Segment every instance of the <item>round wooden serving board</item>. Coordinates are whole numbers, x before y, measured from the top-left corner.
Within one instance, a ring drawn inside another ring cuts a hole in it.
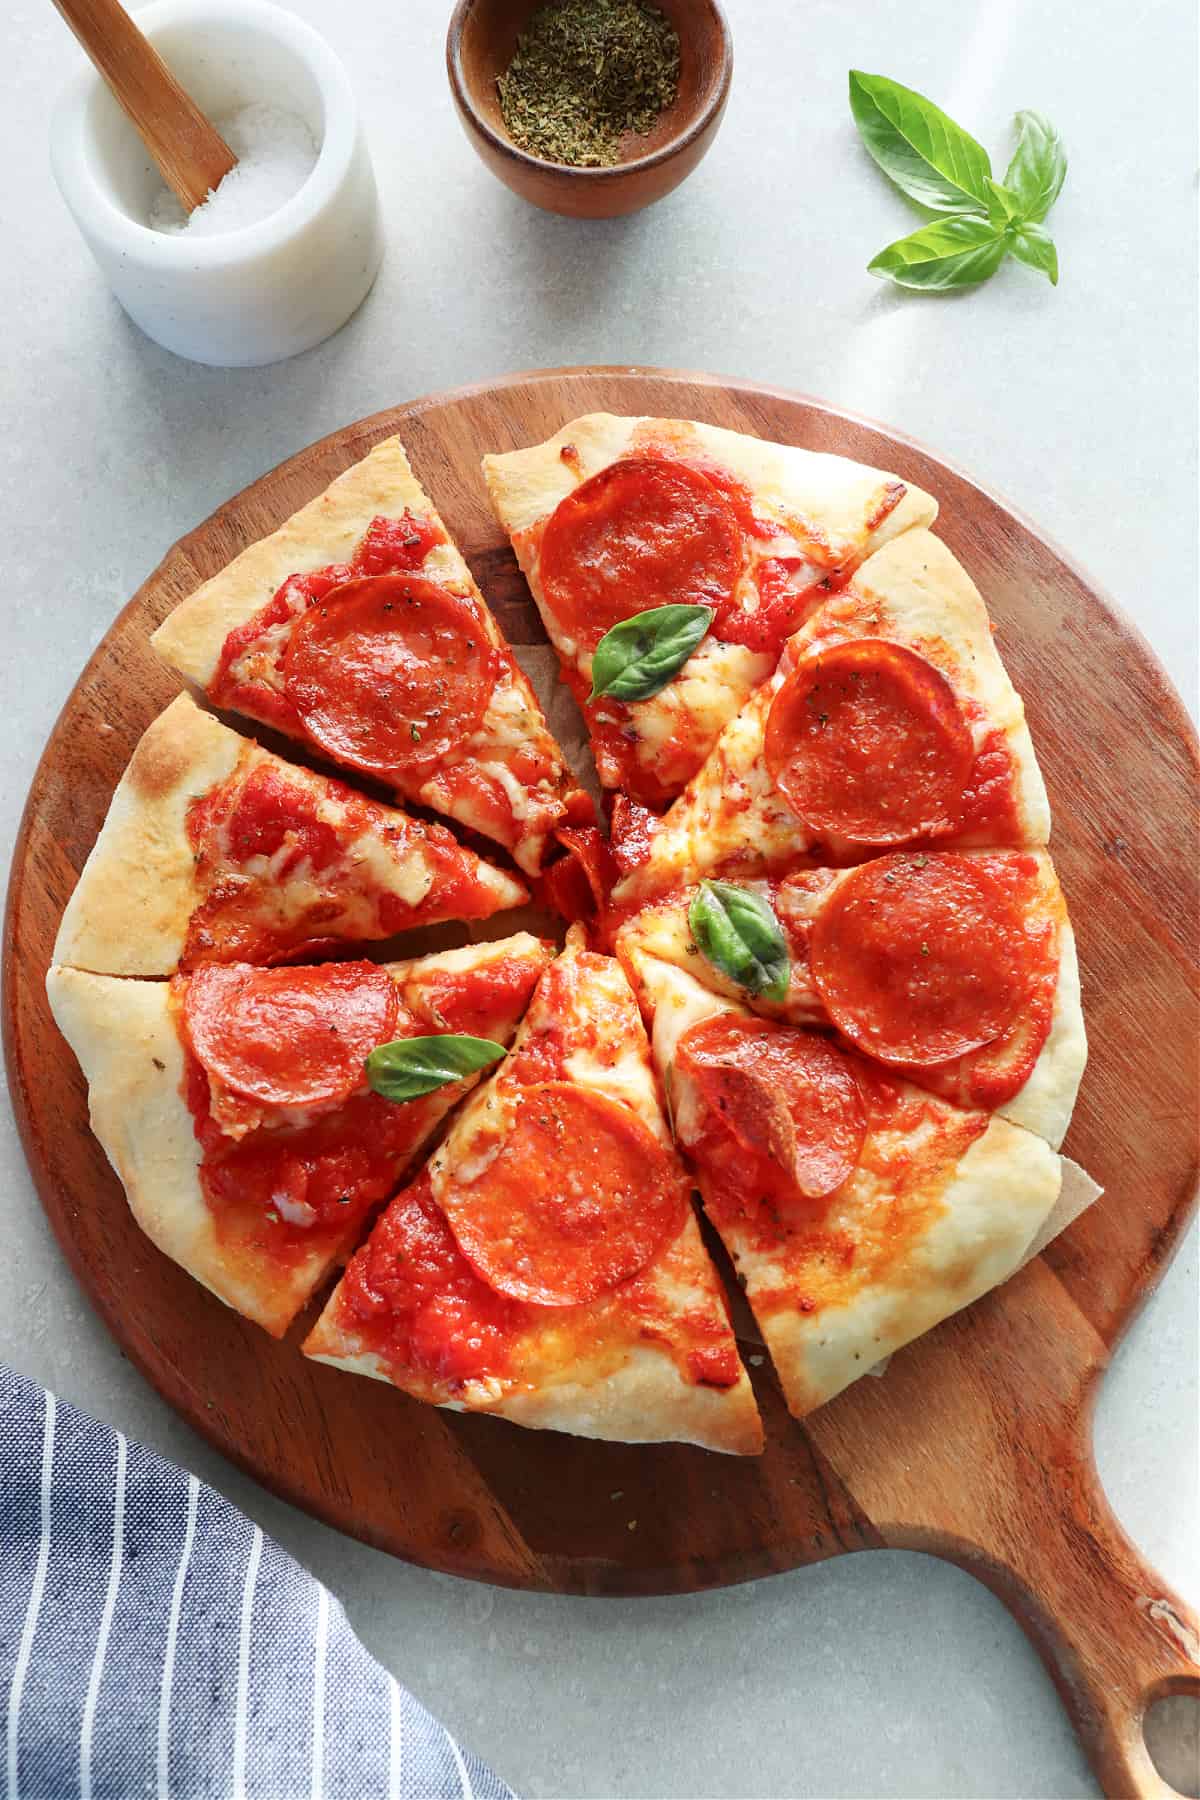
[[[1153,1793],[1161,1786],[1141,1740],[1140,1713],[1162,1691],[1197,1691],[1195,1625],[1121,1533],[1098,1488],[1090,1445],[1090,1403],[1116,1338],[1163,1271],[1193,1204],[1197,1158],[1193,736],[1173,689],[1141,638],[1079,572],[1006,507],[915,444],[796,395],[705,377],[632,369],[581,369],[517,376],[391,409],[337,432],[266,475],[175,546],[111,627],[64,707],[33,782],[10,885],[3,1006],[11,1087],[31,1168],[65,1254],[126,1353],[196,1429],[275,1492],[342,1529],[419,1564],[503,1584],[576,1593],[641,1595],[731,1583],[849,1551],[903,1545],[955,1559],[1012,1605],[1045,1656],[1109,1793]],[[594,409],[688,417],[854,457],[909,477],[940,499],[939,531],[971,572],[990,606],[1004,660],[1025,700],[1055,814],[1054,852],[1078,933],[1092,1054],[1066,1150],[1106,1188],[1104,1198],[1014,1280],[897,1356],[883,1380],[865,1379],[800,1426],[786,1415],[766,1361],[752,1369],[769,1435],[762,1459],[730,1460],[692,1448],[610,1446],[432,1410],[389,1389],[304,1360],[293,1341],[277,1343],[211,1298],[141,1236],[87,1122],[85,1083],[49,1016],[42,984],[58,920],[136,740],[178,685],[148,649],[149,632],[193,587],[310,498],[387,433],[398,432],[512,642],[544,642],[537,615],[483,492],[479,456],[542,439],[571,417]]]

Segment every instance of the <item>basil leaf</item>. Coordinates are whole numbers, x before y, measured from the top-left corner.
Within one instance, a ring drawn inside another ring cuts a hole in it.
[[[506,1055],[506,1049],[497,1042],[464,1034],[443,1034],[399,1039],[377,1047],[366,1059],[365,1067],[370,1087],[386,1099],[402,1102],[421,1097],[490,1065]]]
[[[989,220],[996,228],[1003,229],[1015,220],[1020,220],[1022,213],[1020,198],[1008,188],[989,177],[987,182],[988,194],[988,212]]]
[[[643,611],[619,622],[604,635],[597,646],[592,663],[592,690],[589,702],[606,695],[625,702],[647,699],[665,687],[702,641],[714,616],[712,607],[695,604],[670,604]]]
[[[1061,138],[1053,125],[1043,115],[1026,109],[1016,115],[1017,145],[1005,177],[1005,185],[1019,198],[1022,220],[1038,223],[1044,219],[1060,193],[1067,173],[1067,158]]]
[[[1058,284],[1058,262],[1056,246],[1044,227],[1031,221],[1020,226],[1010,239],[1009,247],[1018,259],[1029,266],[1045,274],[1053,286]]]
[[[986,214],[988,199],[986,183],[992,172],[987,150],[930,101],[914,91],[884,77],[852,69],[849,78],[850,106],[867,151],[881,168],[912,199],[935,212]]]
[[[904,287],[927,291],[944,291],[978,283],[990,277],[1002,261],[1009,245],[1005,235],[985,219],[963,216],[935,221],[884,249],[868,266],[868,271]]]
[[[767,901],[748,889],[726,882],[707,880],[702,882],[689,908],[689,923],[694,940],[709,962],[750,994],[779,1002],[786,997],[790,976],[790,962],[786,942],[773,909]]]

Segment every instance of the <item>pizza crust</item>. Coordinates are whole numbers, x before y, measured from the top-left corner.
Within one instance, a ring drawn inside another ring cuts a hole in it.
[[[569,1307],[532,1307],[530,1324],[514,1338],[506,1375],[470,1378],[457,1389],[418,1369],[387,1366],[368,1349],[338,1288],[303,1346],[307,1355],[390,1383],[424,1400],[458,1410],[490,1412],[524,1425],[630,1442],[686,1441],[737,1454],[757,1454],[763,1444],[754,1395],[743,1367],[734,1386],[720,1390],[687,1380],[670,1348],[672,1329],[705,1318],[715,1330],[729,1329],[724,1295],[690,1209],[678,1235],[639,1273],[591,1302]],[[558,978],[551,997],[544,983],[533,998],[507,1063],[466,1102],[427,1168],[433,1202],[462,1170],[486,1166],[503,1128],[506,1096],[521,1084],[505,1070],[517,1066],[524,1043],[545,1033],[576,1043],[563,1064],[569,1081],[627,1105],[675,1158],[634,996],[617,961],[583,951],[583,934],[576,928],[551,975]]]
[[[213,680],[228,633],[254,616],[289,576],[349,561],[375,516],[406,511],[437,517],[413,472],[398,436],[384,440],[270,535],[250,545],[170,613],[149,640],[162,660],[203,690]],[[474,591],[474,584],[459,552],[449,542],[432,548],[421,574]]]
[[[727,725],[702,768],[665,816],[644,863],[615,887],[614,902],[621,907],[714,872],[745,868],[756,874],[795,865],[796,859],[818,848],[825,860],[852,862],[862,859],[862,846],[827,836],[817,845],[775,787],[765,764],[764,739],[771,702],[792,668],[846,633],[838,628],[849,600],[836,595],[791,638],[778,668]],[[1040,848],[1049,840],[1050,814],[1023,707],[1000,660],[982,598],[949,550],[929,532],[918,528],[897,538],[859,567],[846,593],[863,601],[873,624],[868,635],[911,646],[941,670],[958,693],[982,709],[974,727],[978,746],[993,729],[1004,733],[1012,764],[1017,846]],[[989,843],[984,833],[938,839],[937,848],[1012,847]]]
[[[693,421],[593,413],[571,420],[545,442],[510,452],[484,455],[481,466],[496,515],[511,536],[527,531],[546,518],[578,484],[648,441],[677,444],[681,453],[703,451],[748,487],[766,510],[780,517],[800,516],[828,548],[831,566],[876,547],[915,525],[933,523],[938,503],[909,482],[900,501],[876,527],[869,524],[889,487],[901,478],[838,456],[816,452]],[[564,461],[562,450],[572,446],[577,456]]]
[[[721,1231],[776,1367],[791,1411],[799,1418],[831,1398],[893,1352],[1008,1278],[1021,1264],[1056,1203],[1062,1183],[1062,1161],[1042,1138],[1002,1118],[992,1118],[947,1174],[935,1166],[929,1178],[939,1183],[930,1214],[904,1245],[903,1259],[885,1281],[866,1286],[841,1303],[826,1300],[809,1312],[770,1298],[782,1293],[779,1263],[757,1248],[749,1231],[727,1223]],[[654,1059],[672,1097],[677,1135],[686,1145],[695,1118],[690,1090],[673,1076],[679,1038],[693,1025],[710,1016],[748,1009],[711,993],[685,972],[648,956],[634,954],[631,967],[645,1009],[651,1014]],[[870,1177],[852,1176],[837,1194],[839,1227],[852,1233],[856,1209],[864,1218],[879,1205],[879,1190]]]
[[[846,1304],[825,1306],[809,1316],[797,1310],[759,1313],[759,1321],[792,1414],[800,1418],[828,1401],[881,1360],[1008,1279],[1022,1263],[1026,1250],[1055,1205],[1061,1182],[1060,1160],[1043,1140],[996,1117],[962,1157],[941,1194],[941,1209],[924,1232],[909,1243],[900,1279],[856,1293]],[[763,1274],[753,1253],[729,1243],[752,1306]]]
[[[130,980],[53,965],[46,976],[47,993],[55,1022],[76,1055],[87,1082],[90,1125],[126,1191],[130,1208],[141,1229],[167,1255],[233,1309],[280,1337],[330,1269],[352,1245],[344,1240],[283,1265],[266,1255],[252,1257],[241,1243],[233,1254],[223,1246],[199,1180],[200,1150],[184,1095],[185,1060],[167,983]],[[485,966],[494,956],[525,956],[544,965],[550,954],[538,939],[524,933],[508,939],[385,966],[397,981],[404,1001],[419,1005],[421,978],[441,971]],[[456,1085],[439,1109],[436,1093],[421,1103],[429,1108],[425,1140],[462,1091]]]
[[[285,774],[292,786],[309,794],[323,816],[340,817],[340,804],[327,778],[278,758],[197,707],[187,695],[179,695],[144,733],[114,794],[106,819],[65,911],[52,958],[59,964],[119,976],[164,977],[174,973],[187,946],[192,915],[205,898],[186,824],[190,805],[239,771],[245,777],[265,763]],[[281,878],[262,867],[254,876],[264,932],[283,929],[307,912],[321,919],[320,938],[366,941],[381,936],[373,916],[362,916],[373,887],[414,908],[426,901],[438,879],[439,861],[425,855],[422,838],[413,832],[408,816],[397,810],[383,813],[405,833],[390,840],[369,827],[357,836],[347,836],[341,875],[326,889],[304,868]],[[462,873],[502,911],[528,899],[527,890],[507,874],[456,845]]]
[[[165,983],[143,983],[53,966],[47,975],[47,992],[57,1025],[75,1052],[87,1081],[91,1127],[125,1189],[134,1219],[154,1244],[226,1304],[280,1337],[331,1259],[295,1264],[267,1284],[255,1279],[262,1272],[224,1254],[199,1182],[200,1150],[183,1096],[184,1058]]]
[[[523,1427],[555,1430],[571,1435],[623,1443],[681,1442],[732,1455],[757,1455],[763,1450],[762,1430],[749,1380],[744,1369],[735,1388],[724,1391],[686,1382],[668,1356],[649,1347],[633,1345],[619,1368],[607,1368],[589,1380],[586,1373],[571,1379],[556,1379],[537,1389],[463,1401],[444,1399],[432,1402],[449,1411],[493,1414]],[[385,1367],[373,1353],[340,1350],[323,1317],[305,1345],[305,1353],[317,1361],[396,1385]]]
[[[1033,852],[1038,865],[1038,908],[1033,917],[1049,917],[1055,926],[1058,969],[1050,1028],[1026,1081],[1012,1097],[995,1107],[996,1114],[1035,1133],[1058,1150],[1068,1127],[1087,1060],[1087,1040],[1082,1008],[1077,952],[1064,898],[1048,852]],[[676,967],[735,1006],[793,1026],[832,1026],[806,964],[794,960],[788,994],[781,1003],[747,995],[733,980],[701,954],[694,942],[687,917],[694,887],[650,903],[621,927],[616,938],[615,951],[625,965],[634,969],[647,958]],[[953,1061],[925,1074],[911,1067],[903,1071],[907,1080],[966,1106],[974,1104],[969,1091],[955,1077],[960,1068],[965,1076],[986,1051]],[[812,871],[829,882],[798,910],[802,918],[813,915],[852,871]],[[768,883],[743,877],[738,885],[769,899]]]
[[[144,733],[116,790],[106,818],[63,915],[53,951],[53,961],[74,968],[124,976],[164,976],[176,969],[199,896],[194,876],[194,860],[185,825],[190,802],[230,776],[249,747],[247,742],[180,694]]]
[[[897,534],[934,519],[937,508],[931,497],[891,476],[840,458],[689,421],[593,414],[571,421],[545,443],[483,458],[484,476],[496,516],[507,530],[551,640],[581,701],[591,686],[591,662],[546,605],[540,579],[541,528],[558,505],[581,482],[649,443],[712,459],[751,490],[761,514],[779,522],[782,552],[797,553],[798,533],[810,562],[796,580],[803,589],[834,569],[846,569]],[[655,804],[678,792],[694,772],[726,723],[771,671],[778,655],[709,637],[699,646],[674,680],[650,698],[630,703],[599,701],[590,716],[597,727],[596,755],[602,787],[624,787],[623,768],[611,758],[604,739],[607,731],[630,747],[638,769],[640,797],[652,797]]]

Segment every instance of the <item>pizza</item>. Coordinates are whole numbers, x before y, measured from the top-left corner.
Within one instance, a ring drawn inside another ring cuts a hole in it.
[[[1003,1281],[1017,1269],[1059,1196],[1061,1162],[1042,1137],[980,1109],[955,1107],[819,1031],[754,1017],[745,1007],[702,986],[684,971],[646,956],[633,964],[653,1025],[654,1060],[671,1097],[676,1136],[696,1175],[707,1216],[723,1239],[771,1356],[790,1411],[799,1418],[826,1402],[886,1357]]]
[[[663,819],[634,845],[614,900],[621,907],[690,878],[791,868],[802,855],[817,864],[859,861],[900,847],[1043,847],[1051,832],[1048,802],[1020,700],[999,657],[982,597],[949,550],[930,531],[913,529],[864,562],[841,593],[829,597],[788,641],[774,672],[724,730],[703,767]]]
[[[546,725],[540,705],[439,517],[414,476],[398,439],[389,437],[269,536],[250,546],[175,609],[151,637],[157,654],[213,703],[273,728],[326,760],[501,843],[525,873],[538,872],[560,826],[591,819],[593,805],[571,774]]]
[[[313,958],[343,943],[369,943],[448,919],[479,921],[529,899],[525,885],[458,843],[448,830],[377,802],[340,782],[286,761],[236,733],[180,694],[143,735],[113,798],[103,826],[62,918],[52,960],[92,972],[144,977],[165,976],[203,961],[271,963]]]
[[[754,1397],[734,1341],[722,1288],[700,1238],[685,1174],[663,1117],[637,1003],[617,961],[582,949],[578,930],[542,977],[512,1050],[495,1075],[470,1098],[419,1178],[390,1203],[340,1282],[304,1347],[308,1355],[381,1379],[442,1407],[497,1414],[522,1424],[632,1442],[680,1439],[730,1453],[758,1452],[763,1440]]]
[[[658,810],[668,803],[698,770],[727,722],[773,669],[786,636],[872,551],[913,526],[931,524],[937,509],[931,497],[897,477],[833,456],[689,421],[600,414],[573,419],[545,443],[484,458],[483,469],[493,508],[509,536],[569,685],[584,711],[601,785]],[[597,646],[614,628],[665,606],[709,609],[704,637],[675,674],[662,677],[656,691],[627,699],[610,690],[593,697]]]
[[[689,885],[646,905],[617,932],[617,952],[626,960],[648,955],[687,971],[703,984],[769,1018],[836,1032],[844,1043],[958,1105],[995,1111],[1060,1145],[1070,1119],[1087,1054],[1074,935],[1051,859],[1043,850],[889,852],[848,869],[803,868],[778,877]],[[745,927],[739,931],[738,909],[750,905],[750,924],[777,934],[781,965],[764,987],[762,961],[746,960]]]
[[[278,1337],[362,1234],[372,1213],[391,1195],[446,1113],[478,1078],[469,1076],[402,1103],[387,1099],[367,1083],[366,1058],[384,1045],[452,1034],[508,1043],[551,952],[540,939],[524,935],[389,965],[357,961],[279,968],[207,963],[167,981],[136,981],[54,966],[47,977],[51,1008],[88,1081],[91,1126],[125,1188],[134,1217],[156,1246],[232,1307]]]
[[[483,460],[487,488],[532,589],[568,688],[581,703],[609,816],[606,832],[397,439],[389,439],[181,604],[155,633],[155,647],[213,712],[181,693],[142,736],[62,919],[47,984],[52,1012],[86,1076],[92,1125],[147,1236],[230,1307],[280,1337],[299,1319],[304,1353],[440,1407],[591,1437],[758,1453],[763,1429],[693,1190],[743,1286],[793,1413],[800,1417],[1010,1275],[1097,1192],[1059,1153],[1088,1055],[1074,934],[1049,849],[1050,811],[1021,702],[1002,663],[982,596],[930,527],[936,503],[891,473],[687,421],[590,414],[543,443]],[[573,921],[564,945],[525,933],[419,956],[525,902]]]

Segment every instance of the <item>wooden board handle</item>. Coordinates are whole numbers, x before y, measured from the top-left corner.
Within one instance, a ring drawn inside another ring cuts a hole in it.
[[[1112,1800],[1160,1800],[1178,1793],[1159,1773],[1146,1746],[1143,1724],[1148,1707],[1167,1694],[1190,1694],[1200,1705],[1200,1622],[1190,1608],[1162,1582],[1125,1535],[1102,1494],[1094,1469],[1087,1465],[1038,1471],[1050,1491],[1057,1476],[1064,1486],[1057,1503],[1047,1490],[1051,1516],[1036,1534],[996,1530],[993,1543],[964,1545],[960,1556],[941,1538],[935,1548],[988,1584],[1014,1612],[1038,1648],[1064,1700],[1106,1795]]]
[[[200,205],[236,163],[232,150],[180,84],[118,0],[53,0],[56,7],[132,121],[164,179],[188,212]]]

